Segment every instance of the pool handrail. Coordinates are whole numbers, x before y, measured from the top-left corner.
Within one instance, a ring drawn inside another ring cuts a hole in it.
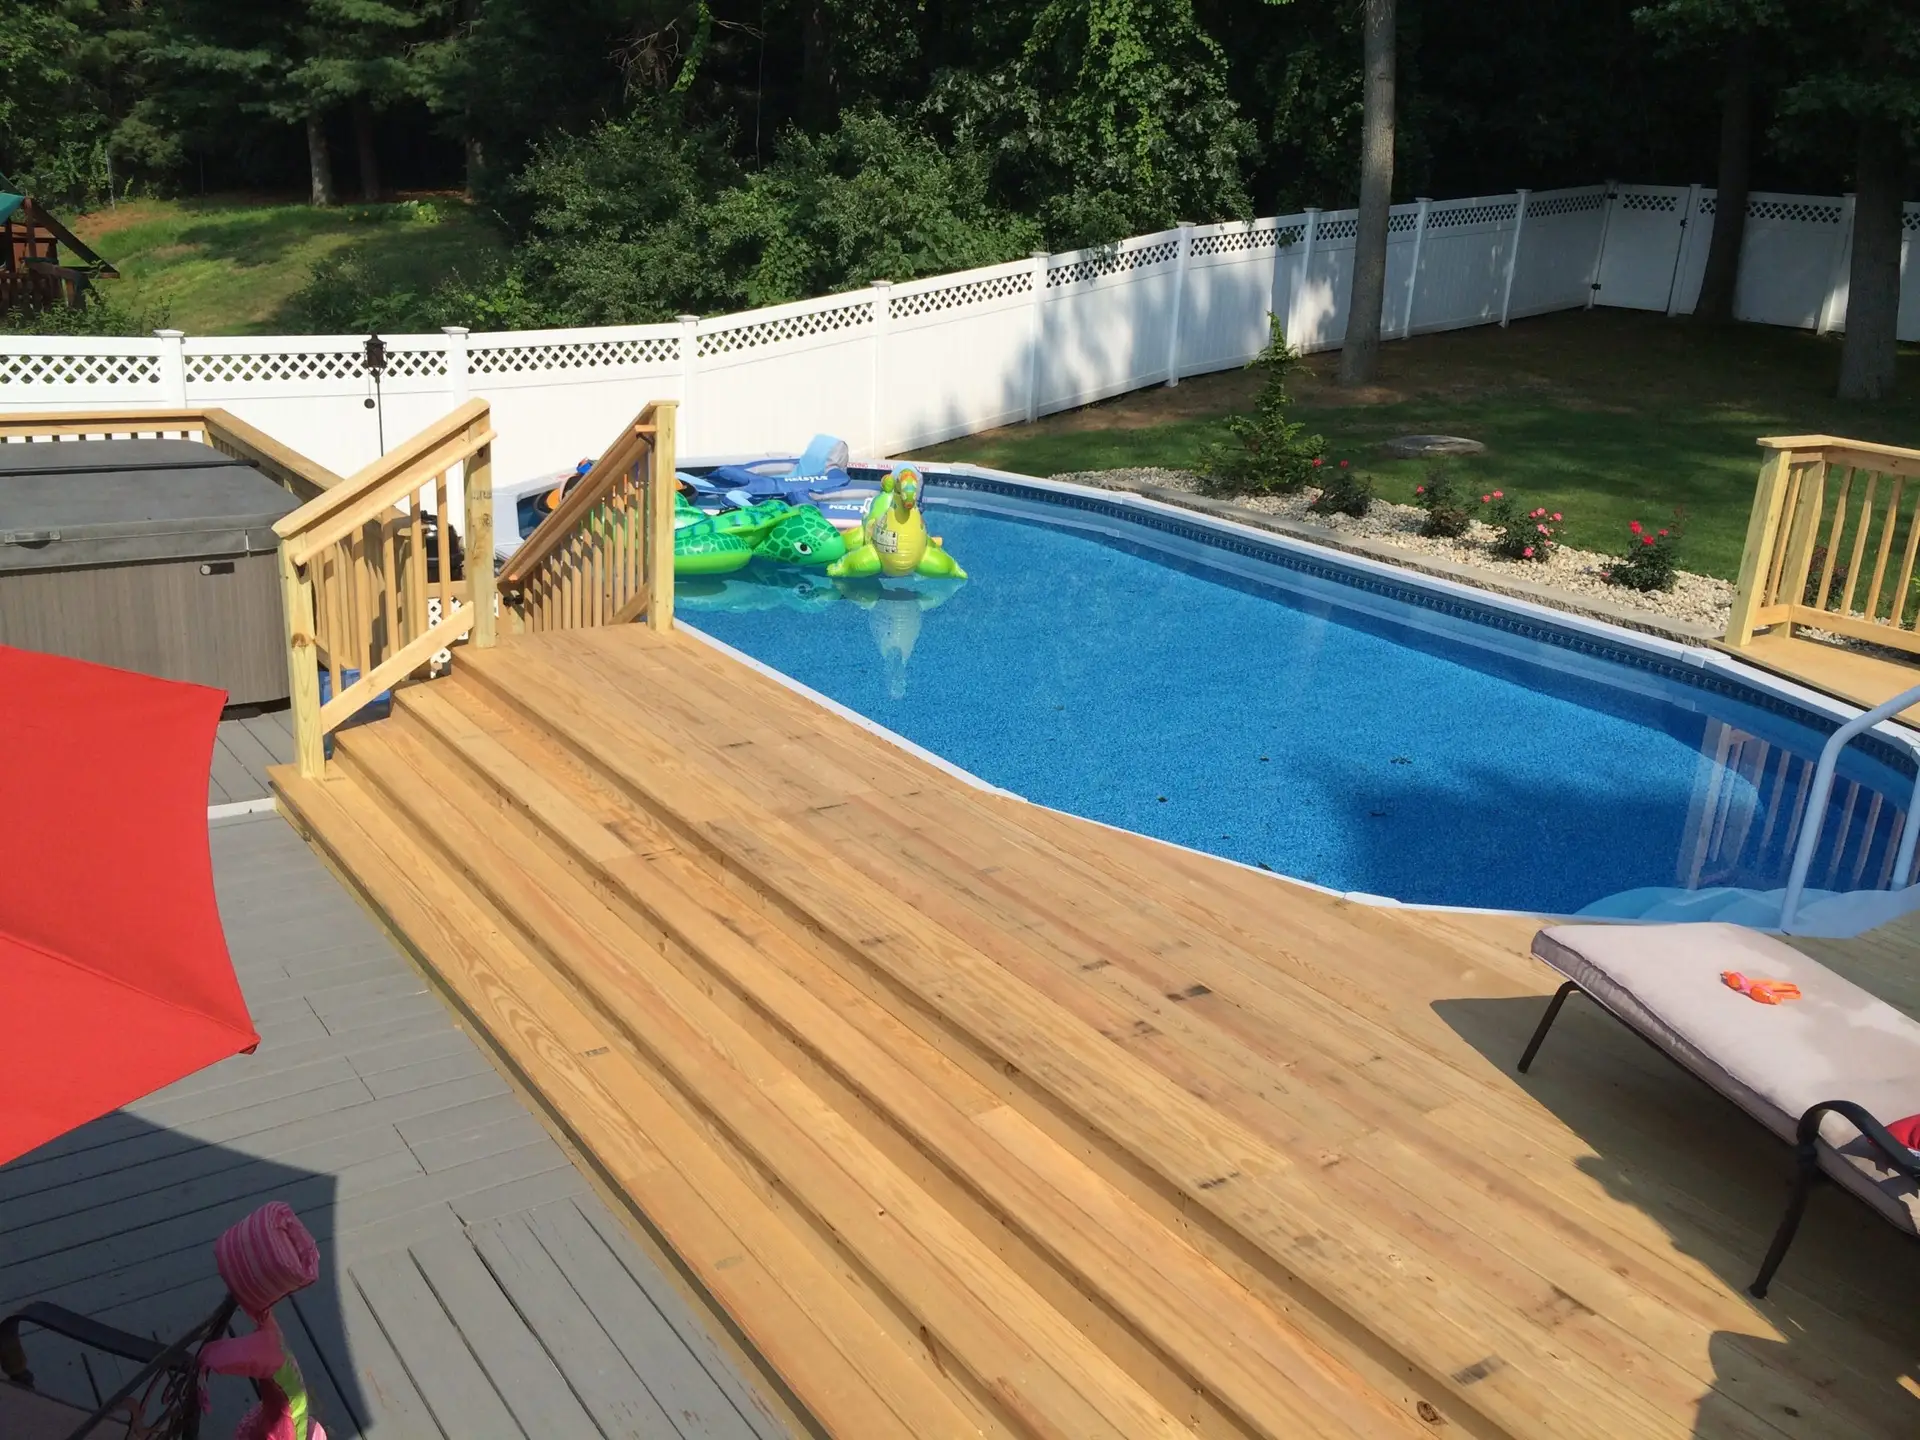
[[[1920,702],[1920,684],[1857,716],[1840,727],[1823,746],[1808,799],[1808,805],[1782,901],[1777,928],[1785,934],[1795,917],[1823,826],[1839,754],[1856,735]],[[1916,810],[1920,808],[1920,747],[1916,747],[1916,784],[1905,818],[1893,873],[1896,888],[1903,888],[1910,880],[1916,844],[1920,839],[1920,824],[1916,823]]]

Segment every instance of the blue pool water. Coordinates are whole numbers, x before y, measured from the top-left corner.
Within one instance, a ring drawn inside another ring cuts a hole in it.
[[[1567,646],[1477,621],[1464,608],[1413,604],[1404,586],[1358,587],[1182,535],[1058,505],[956,490],[935,494],[928,516],[971,577],[966,582],[842,582],[775,567],[676,587],[682,619],[989,781],[1040,803],[1321,884],[1412,901],[1565,912],[1639,886],[1781,885],[1821,730],[1738,686],[1706,687],[1591,644]],[[1848,754],[1811,884],[1841,889],[1884,885],[1912,772],[1856,746]]]

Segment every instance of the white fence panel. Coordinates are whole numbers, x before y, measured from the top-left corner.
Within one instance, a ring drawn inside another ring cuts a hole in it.
[[[1116,246],[1052,256],[1047,275],[1047,293],[1043,301],[1037,411],[1045,415],[1167,379],[1180,241],[1178,231],[1171,231],[1122,241]]]
[[[1584,306],[1592,295],[1591,286],[1597,275],[1606,201],[1605,185],[1533,193],[1527,201],[1508,310],[1510,319]]]
[[[687,454],[757,452],[796,454],[812,434],[824,430],[843,437],[858,452],[874,448],[876,424],[872,403],[876,379],[876,291],[868,289],[699,322],[687,428],[681,447]]]
[[[1509,255],[1519,204],[1517,195],[1457,199],[1431,205],[1421,251],[1421,273],[1415,297],[1412,328],[1415,334],[1499,321],[1506,285]]]
[[[888,302],[888,328],[875,405],[881,418],[876,450],[909,451],[949,438],[1022,420],[1026,416],[1032,379],[1037,325],[1036,283],[1044,288],[1045,261],[1024,261],[892,286]]]
[[[1685,230],[1680,223],[1688,191],[1685,187],[1619,186],[1610,202],[1605,249],[1596,296],[1598,304],[1614,307],[1667,311],[1672,297],[1676,267]]]
[[[1339,346],[1345,334],[1347,308],[1350,297],[1352,251],[1357,229],[1357,210],[1310,212],[1309,230],[1290,303],[1288,334],[1296,349],[1305,353]]]
[[[1920,245],[1920,207],[1910,203],[1903,208],[1900,305],[1897,322],[1897,337],[1909,343],[1920,339],[1920,267],[1920,259],[1915,256],[1916,245]]]
[[[683,399],[682,326],[662,325],[496,333],[470,337],[468,356],[467,394],[487,399],[493,407],[494,469],[497,485],[506,486],[597,457],[649,400]]]
[[[1281,249],[1299,245],[1305,234],[1304,216],[1197,227],[1192,234],[1181,302],[1177,371],[1182,377],[1243,365],[1259,353],[1268,341],[1267,313],[1275,304],[1276,260]],[[1286,292],[1280,291],[1282,308]]]
[[[1844,276],[1844,255],[1840,253],[1845,205],[1837,198],[1754,193],[1749,199],[1742,251],[1740,282],[1736,290],[1735,313],[1738,318],[1762,323],[1817,328],[1834,279],[1836,259],[1840,259]]]

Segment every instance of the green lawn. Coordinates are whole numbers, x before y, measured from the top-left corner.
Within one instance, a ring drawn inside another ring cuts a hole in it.
[[[101,284],[116,306],[136,313],[165,311],[172,326],[200,335],[286,333],[303,329],[289,303],[307,282],[313,262],[327,255],[350,251],[392,287],[425,290],[451,269],[469,267],[505,249],[497,230],[457,198],[435,196],[415,201],[319,209],[308,205],[211,198],[198,201],[133,201],[72,220],[74,230],[119,270],[122,279]]]
[[[1382,497],[1407,502],[1425,467],[1380,458],[1377,442],[1404,433],[1462,434],[1488,443],[1488,455],[1459,463],[1478,489],[1498,488],[1565,513],[1564,541],[1582,549],[1619,550],[1630,519],[1667,524],[1676,505],[1687,511],[1683,566],[1731,579],[1737,571],[1760,454],[1753,443],[1760,435],[1823,432],[1920,448],[1920,352],[1902,354],[1902,398],[1876,407],[1845,406],[1831,398],[1839,342],[1772,327],[1740,326],[1724,333],[1634,312],[1594,310],[1423,337],[1388,345],[1380,384],[1356,397],[1331,384],[1338,356],[1312,356],[1294,388],[1297,415],[1326,437],[1329,456],[1351,458],[1373,476]],[[1248,404],[1252,377],[1231,372],[940,445],[927,458],[970,461],[1035,475],[1134,466],[1194,467],[1223,415]]]

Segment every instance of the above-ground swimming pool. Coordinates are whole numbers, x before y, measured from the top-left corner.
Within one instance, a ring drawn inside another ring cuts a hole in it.
[[[986,479],[934,474],[927,518],[970,579],[846,582],[778,567],[676,586],[683,620],[989,782],[1042,804],[1332,888],[1416,902],[1570,913],[1611,894],[1646,886],[1774,888],[1784,883],[1819,748],[1834,724],[1785,696],[1670,653],[1500,603],[1134,504]],[[1810,885],[1834,890],[1887,885],[1914,761],[1888,741],[1865,735],[1845,752]]]

